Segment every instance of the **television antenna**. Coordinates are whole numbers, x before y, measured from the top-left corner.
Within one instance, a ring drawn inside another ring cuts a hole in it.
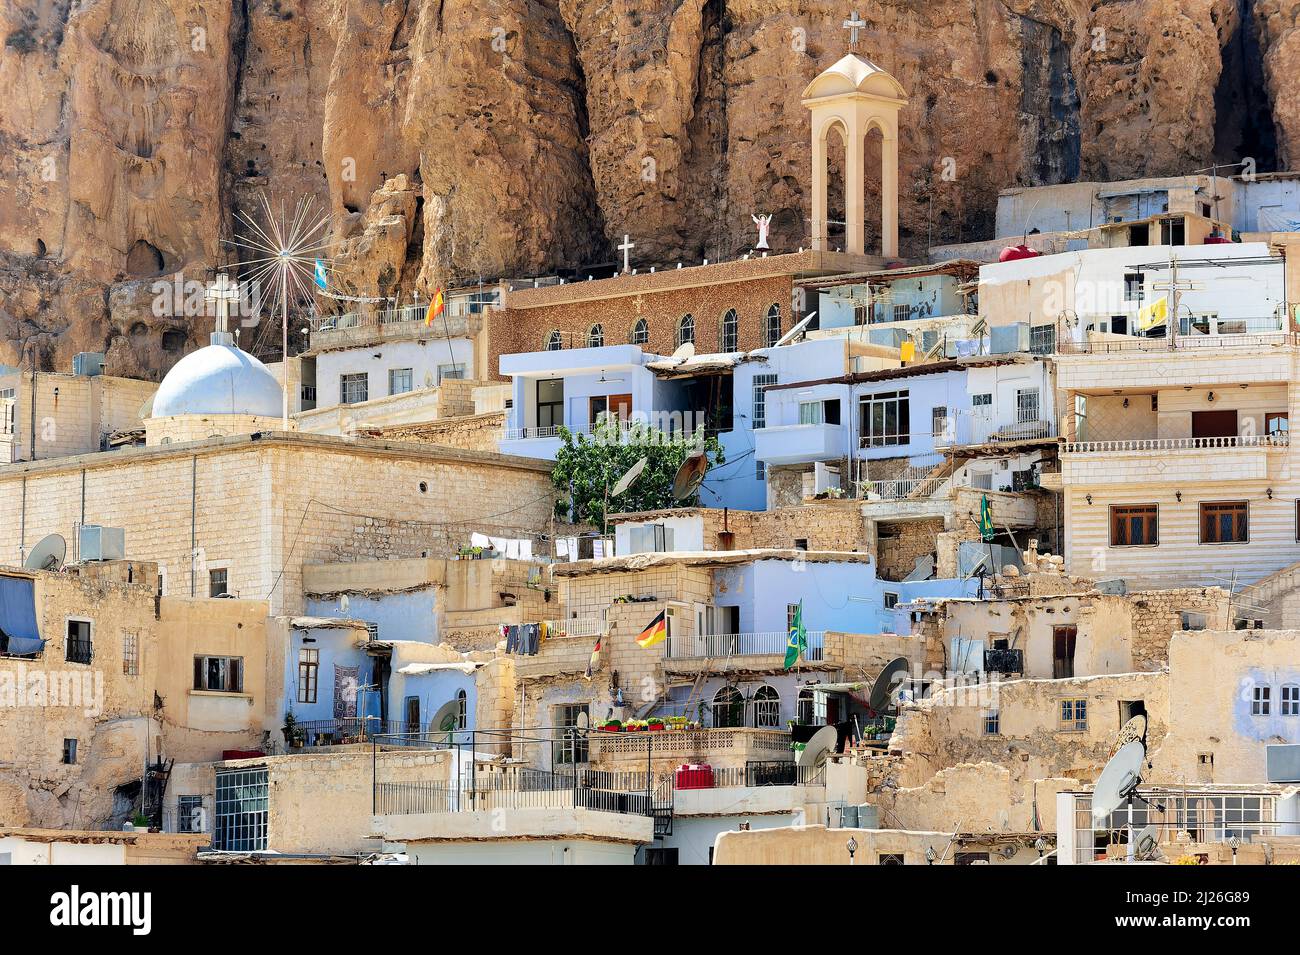
[[[50,534],[42,539],[30,553],[23,564],[24,568],[30,570],[57,571],[62,568],[66,554],[66,541],[60,534]]]

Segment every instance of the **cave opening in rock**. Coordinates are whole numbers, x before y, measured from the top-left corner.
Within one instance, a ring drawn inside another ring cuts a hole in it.
[[[136,276],[147,276],[156,275],[162,272],[165,266],[165,260],[162,252],[156,246],[141,238],[134,243],[128,253],[126,261],[126,270],[129,275]]]
[[[183,350],[187,340],[187,335],[185,331],[180,329],[168,329],[163,331],[161,338],[161,346],[164,351],[174,353],[179,352]]]
[[[1263,61],[1255,19],[1255,0],[1238,0],[1238,13],[1234,33],[1222,50],[1222,67],[1214,98],[1215,112],[1215,143],[1213,161],[1220,163],[1238,163],[1248,158],[1254,159],[1256,172],[1276,171],[1278,167],[1277,141],[1269,94],[1264,80]]]

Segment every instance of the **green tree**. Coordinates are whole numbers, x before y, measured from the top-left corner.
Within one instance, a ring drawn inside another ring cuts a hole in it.
[[[556,506],[556,515],[605,529],[606,497],[620,477],[643,456],[647,459],[645,468],[629,489],[608,501],[609,513],[632,512],[699,505],[699,491],[680,502],[672,497],[672,482],[681,464],[702,444],[712,467],[725,462],[723,450],[715,435],[705,438],[702,431],[692,440],[670,435],[647,425],[631,424],[625,428],[616,421],[606,420],[594,425],[590,435],[574,434],[562,426],[558,432],[563,444],[557,453],[551,479],[559,494]]]

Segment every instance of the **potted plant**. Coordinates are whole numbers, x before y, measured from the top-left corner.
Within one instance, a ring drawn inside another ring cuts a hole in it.
[[[599,729],[603,731],[616,733],[622,731],[622,722],[616,719],[607,719],[600,725]]]
[[[285,721],[282,731],[286,745],[291,748],[301,748],[305,742],[305,732],[298,723],[291,710],[285,713]]]
[[[673,730],[681,731],[686,729],[689,721],[686,716],[669,716],[666,721],[668,729]]]
[[[647,721],[647,729],[652,732],[663,731],[665,728],[665,724],[661,718],[652,718]]]

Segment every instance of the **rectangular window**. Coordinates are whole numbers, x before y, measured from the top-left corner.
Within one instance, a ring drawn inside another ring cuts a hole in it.
[[[892,312],[893,321],[897,322],[901,322],[910,320],[911,314],[911,305],[899,303],[893,305]]]
[[[178,795],[176,826],[176,833],[203,833],[207,831],[206,820],[206,814],[203,807],[203,797],[198,795]]]
[[[1191,611],[1182,611],[1180,615],[1181,629],[1185,631],[1197,631],[1206,629],[1207,621],[1207,616],[1203,613]]]
[[[1251,709],[1252,715],[1259,715],[1266,716],[1270,714],[1271,704],[1271,687],[1267,686],[1255,686],[1253,690],[1252,707]]]
[[[606,417],[618,419],[623,422],[630,420],[632,411],[632,398],[629,393],[620,395],[596,396],[589,398],[589,424],[594,425]]]
[[[983,719],[983,734],[989,736],[995,736],[1000,734],[1000,720],[999,711],[993,709],[985,712]]]
[[[862,447],[876,447],[904,445],[910,443],[910,399],[908,390],[861,396],[860,401],[860,436]]]
[[[1281,687],[1281,716],[1295,716],[1300,715],[1300,685],[1294,684],[1286,684]]]
[[[91,664],[93,657],[92,632],[92,622],[85,620],[79,620],[69,619],[66,624],[65,658],[68,663]]]
[[[131,631],[123,631],[122,635],[123,647],[123,674],[129,676],[139,676],[139,638],[138,633]]]
[[[1110,547],[1128,546],[1153,546],[1158,544],[1158,507],[1155,503],[1142,505],[1110,505]]]
[[[1017,423],[1037,423],[1040,419],[1040,389],[1020,389],[1016,391],[1017,413]]]
[[[546,429],[555,429],[563,425],[564,383],[563,379],[543,379],[538,381],[536,386],[537,406],[537,427],[540,432]],[[543,433],[552,433],[551,430]]]
[[[787,633],[794,627],[795,619],[798,609],[798,604],[787,604],[787,620],[786,629]]]
[[[1200,504],[1200,543],[1206,544],[1244,543],[1248,541],[1248,503],[1243,501],[1235,502],[1204,502]]]
[[[319,649],[303,647],[299,650],[298,671],[298,692],[297,697],[299,703],[317,703],[319,659]]]
[[[801,402],[799,406],[800,420],[800,425],[819,425],[823,423],[823,409],[822,402],[818,401],[813,401],[809,402]]]
[[[389,370],[389,396],[403,394],[413,390],[413,368],[397,368]]]
[[[242,679],[243,671],[243,659],[239,657],[213,656],[194,656],[194,678],[193,689],[201,691],[241,693],[243,689]]]
[[[1086,731],[1087,727],[1087,699],[1062,699],[1060,703],[1059,729],[1063,731],[1077,732]]]
[[[0,389],[0,434],[13,434],[15,430],[15,420],[16,408],[15,389]]]
[[[266,768],[215,773],[215,810],[213,824],[212,846],[214,850],[244,852],[265,851],[267,847],[267,824],[269,797],[268,772]]]
[[[972,407],[992,407],[992,393],[984,393],[982,394],[973,394],[971,401]]]
[[[438,365],[438,379],[440,383],[445,380],[449,379],[462,380],[467,378],[467,369],[465,363],[453,363],[453,364]]]
[[[766,463],[760,460],[756,461],[755,474],[756,480],[762,482],[766,482]]]
[[[1056,335],[1056,327],[1052,325],[1031,326],[1030,333],[1030,350],[1032,354],[1049,355],[1055,353]]]
[[[340,404],[346,404],[360,403],[368,400],[368,373],[355,373],[353,374],[344,374],[340,376]]]
[[[73,738],[66,738],[63,740],[62,763],[69,765],[75,765],[77,761],[77,739]]]
[[[1271,436],[1289,435],[1289,413],[1284,411],[1267,414],[1265,417],[1265,433]]]
[[[214,598],[223,597],[228,594],[228,570],[225,568],[211,569],[209,573],[210,579],[210,597]]]
[[[1144,294],[1142,276],[1140,273],[1132,273],[1124,275],[1124,298],[1126,302],[1133,302],[1142,303]],[[1145,242],[1133,244],[1147,244]]]
[[[895,608],[899,601],[899,593],[895,592],[885,591],[883,594],[883,608],[887,610]]]
[[[932,409],[932,420],[931,433],[934,438],[943,438],[947,432],[948,422],[948,411],[946,406],[934,406]]]
[[[556,762],[569,765],[589,762],[589,747],[585,733],[582,728],[588,724],[589,710],[588,704],[566,704],[556,707],[556,724],[559,737],[559,744],[556,748]]]
[[[766,423],[765,404],[765,393],[768,387],[777,383],[777,376],[773,374],[756,374],[753,379],[753,428],[764,428]]]

